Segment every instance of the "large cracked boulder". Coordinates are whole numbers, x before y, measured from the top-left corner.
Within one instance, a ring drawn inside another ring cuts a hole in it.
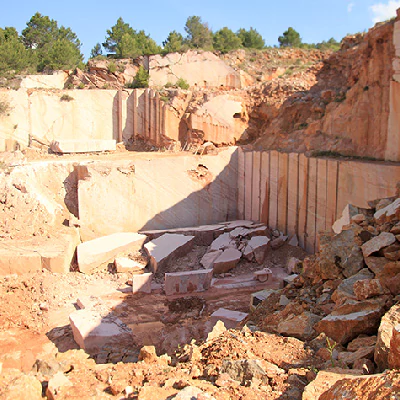
[[[395,305],[382,317],[378,332],[377,338],[377,342],[375,347],[374,360],[377,365],[379,370],[382,371],[389,367],[389,354],[391,345],[391,341],[393,334],[393,330],[400,322],[400,305]]]
[[[369,300],[362,302],[350,301],[346,304],[339,307],[330,314],[317,323],[314,328],[319,333],[323,332],[338,343],[343,344],[347,343],[361,334],[374,334],[379,326],[380,319],[383,313],[383,301],[375,300]]]
[[[343,370],[335,369],[331,371],[323,371],[319,372],[315,380],[305,387],[302,400],[332,400],[355,399],[367,399],[382,400],[394,398],[393,394],[400,392],[400,373],[395,371],[389,371],[383,374],[371,375],[369,376],[351,375],[351,370]]]
[[[358,241],[357,235],[361,228],[352,226],[351,229],[343,231],[339,234],[335,236],[331,234],[325,234],[320,236],[320,245],[319,260],[315,265],[317,277],[321,279],[335,279],[339,277],[343,274],[345,277],[349,277],[355,274],[363,268],[364,266],[363,256]]]

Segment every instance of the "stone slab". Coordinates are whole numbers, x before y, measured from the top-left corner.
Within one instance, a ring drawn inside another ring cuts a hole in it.
[[[63,233],[58,236],[47,239],[32,239],[20,241],[5,241],[0,244],[0,275],[32,273],[40,271],[44,268],[55,273],[66,273],[70,271],[70,267],[73,260],[76,248],[79,243],[79,235],[77,230],[73,229],[68,233]]]
[[[232,248],[228,248],[224,250],[224,251],[214,262],[213,269],[215,274],[225,273],[229,271],[235,267],[239,261],[242,255],[242,254],[239,250]]]
[[[97,139],[77,139],[79,140],[55,139],[50,145],[51,150],[56,153],[66,154],[67,153],[81,153],[92,152],[115,151],[116,149],[116,140]]]
[[[265,289],[251,294],[250,301],[250,311],[254,311],[257,306],[263,301],[276,292],[276,290],[272,289]]]
[[[174,259],[187,254],[193,247],[195,237],[190,235],[188,236],[177,234],[165,234],[145,244],[144,248],[150,259],[150,268],[155,274],[159,269],[163,269],[167,263]]]
[[[105,347],[111,346],[114,344],[121,346],[125,344],[126,348],[133,345],[133,340],[132,331],[117,318],[111,315],[107,315],[103,316],[94,310],[84,309],[73,312],[69,317],[70,323],[72,329],[75,342],[88,353],[92,355],[97,354]]]
[[[213,269],[207,269],[205,270],[198,270],[170,273],[165,273],[165,284],[164,288],[166,295],[183,294],[185,293],[200,292],[208,290],[211,284],[212,277],[213,273]]]
[[[153,277],[153,273],[142,273],[144,274],[137,275],[133,275],[132,282],[132,292],[135,293],[151,293],[151,286]]]
[[[216,251],[208,252],[204,255],[200,261],[200,264],[206,269],[213,268],[214,262],[223,252],[223,250],[218,250]]]
[[[211,324],[213,327],[218,321],[222,321],[227,329],[233,329],[237,327],[248,315],[247,313],[225,309],[226,308],[220,308],[212,314],[210,318]]]
[[[80,244],[77,248],[78,263],[80,272],[87,273],[91,273],[97,268],[113,261],[118,254],[128,251],[137,251],[141,249],[146,238],[146,236],[141,234],[130,232],[121,232],[102,237]]]

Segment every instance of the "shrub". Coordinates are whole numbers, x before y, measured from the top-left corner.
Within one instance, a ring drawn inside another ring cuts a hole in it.
[[[177,86],[182,89],[186,90],[189,89],[190,86],[187,81],[182,78],[179,78],[177,82],[176,81],[176,86]]]
[[[71,96],[67,94],[63,94],[60,99],[60,101],[64,101],[69,102],[75,99]]]
[[[149,85],[149,72],[145,70],[143,66],[140,66],[135,78],[132,82],[132,83],[127,85],[127,87],[132,88],[147,88]]]
[[[108,66],[108,72],[111,73],[115,73],[117,69],[117,65],[112,61],[111,61]]]
[[[12,110],[11,109],[9,102],[0,100],[0,116],[5,116],[10,114],[8,113]]]

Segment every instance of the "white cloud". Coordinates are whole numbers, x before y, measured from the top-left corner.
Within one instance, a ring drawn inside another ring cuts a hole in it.
[[[400,1],[393,0],[389,0],[387,4],[382,3],[378,3],[371,6],[370,7],[371,12],[372,10],[373,16],[373,22],[375,23],[384,21],[396,16],[396,11],[400,6]]]
[[[349,13],[351,13],[355,5],[355,3],[349,3],[347,7],[348,14]]]

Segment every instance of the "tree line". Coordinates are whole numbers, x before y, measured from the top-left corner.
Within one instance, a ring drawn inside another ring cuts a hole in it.
[[[184,27],[185,35],[175,31],[170,32],[161,47],[143,30],[137,31],[120,17],[114,26],[107,30],[104,42],[96,44],[91,51],[91,58],[107,55],[113,58],[136,58],[143,55],[158,54],[164,54],[174,52],[184,52],[190,49],[196,49],[216,51],[223,53],[242,48],[260,50],[266,48],[265,41],[259,32],[253,28],[247,29],[242,28],[235,32],[225,26],[214,33],[204,21],[198,16],[189,16]],[[57,22],[49,17],[36,13],[27,23],[20,36],[14,27],[0,28],[0,76],[24,72],[29,73],[48,71],[60,69],[73,69],[78,66],[84,68],[83,57],[81,50],[81,43],[76,34],[69,28],[59,26]],[[278,38],[279,46],[284,47],[312,48],[337,50],[341,45],[333,38],[317,44],[309,44],[303,43],[299,33],[291,27]]]

